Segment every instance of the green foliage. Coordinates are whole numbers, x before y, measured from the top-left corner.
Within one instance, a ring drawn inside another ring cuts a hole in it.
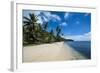
[[[52,28],[50,32],[47,32],[48,26],[48,22],[47,22],[43,24],[37,23],[38,18],[37,20],[37,18],[38,17],[33,14],[29,14],[29,18],[27,17],[23,17],[23,45],[36,44],[49,43],[61,41],[63,40],[60,36],[61,30],[59,26],[57,26],[56,30],[55,28],[56,32],[56,36],[53,34],[55,34]]]

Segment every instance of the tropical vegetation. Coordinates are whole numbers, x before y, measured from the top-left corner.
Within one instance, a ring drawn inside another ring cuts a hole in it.
[[[61,33],[63,36],[63,32],[62,34],[60,26],[58,26],[54,29],[50,29],[52,30],[49,32],[47,31],[49,27],[48,26],[48,22],[46,22],[42,24],[41,24],[37,22],[38,20],[37,16],[32,13],[32,15],[30,12],[29,17],[27,17],[23,16],[23,45],[36,44],[50,43],[62,41],[65,40],[61,37]]]

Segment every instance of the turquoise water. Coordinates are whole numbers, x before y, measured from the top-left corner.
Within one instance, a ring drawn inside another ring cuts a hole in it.
[[[81,54],[88,59],[91,59],[91,42],[89,41],[68,41],[64,43],[67,44],[73,48],[75,50]]]

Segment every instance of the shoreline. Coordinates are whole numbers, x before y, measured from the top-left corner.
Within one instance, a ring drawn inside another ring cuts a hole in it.
[[[23,59],[22,57],[23,62],[34,62],[49,61],[59,61],[72,60],[76,60],[80,59],[78,60],[85,59],[85,57],[84,57],[80,54],[67,44],[65,47],[64,42],[54,42],[56,43],[44,44],[32,46],[27,46],[23,47],[23,54],[22,52],[23,56]]]

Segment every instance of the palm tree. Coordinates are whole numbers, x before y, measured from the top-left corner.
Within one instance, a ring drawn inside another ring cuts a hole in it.
[[[51,29],[50,34],[53,35],[54,35],[53,29]]]
[[[45,30],[46,31],[48,27],[48,22],[44,22],[43,26],[43,30]]]
[[[58,37],[59,36],[61,32],[61,29],[58,25],[56,28],[56,33],[57,31],[56,36]]]
[[[31,28],[35,29],[35,26],[37,26],[36,23],[38,19],[37,18],[34,14],[29,14],[29,18],[24,16],[23,19],[24,19],[23,23],[27,25],[30,25],[31,27]]]
[[[23,43],[32,44],[36,44],[47,43],[59,41],[61,40],[60,33],[61,35],[61,29],[58,25],[55,30],[56,30],[55,33],[56,32],[55,34],[53,30],[52,28],[50,32],[47,31],[48,27],[48,22],[43,23],[42,26],[39,22],[38,24],[37,21],[38,19],[36,18],[38,17],[33,14],[29,14],[29,17],[24,16],[23,19]]]
[[[33,42],[37,40],[36,37],[35,33],[38,29],[37,30],[38,26],[36,22],[37,22],[37,17],[33,14],[29,14],[29,18],[24,16],[23,19],[23,24],[26,24],[24,25],[23,26],[23,33],[24,37],[22,38],[27,39],[25,40],[29,43]]]
[[[58,25],[56,28],[56,37],[57,41],[60,41],[61,37],[60,38],[61,29]]]

